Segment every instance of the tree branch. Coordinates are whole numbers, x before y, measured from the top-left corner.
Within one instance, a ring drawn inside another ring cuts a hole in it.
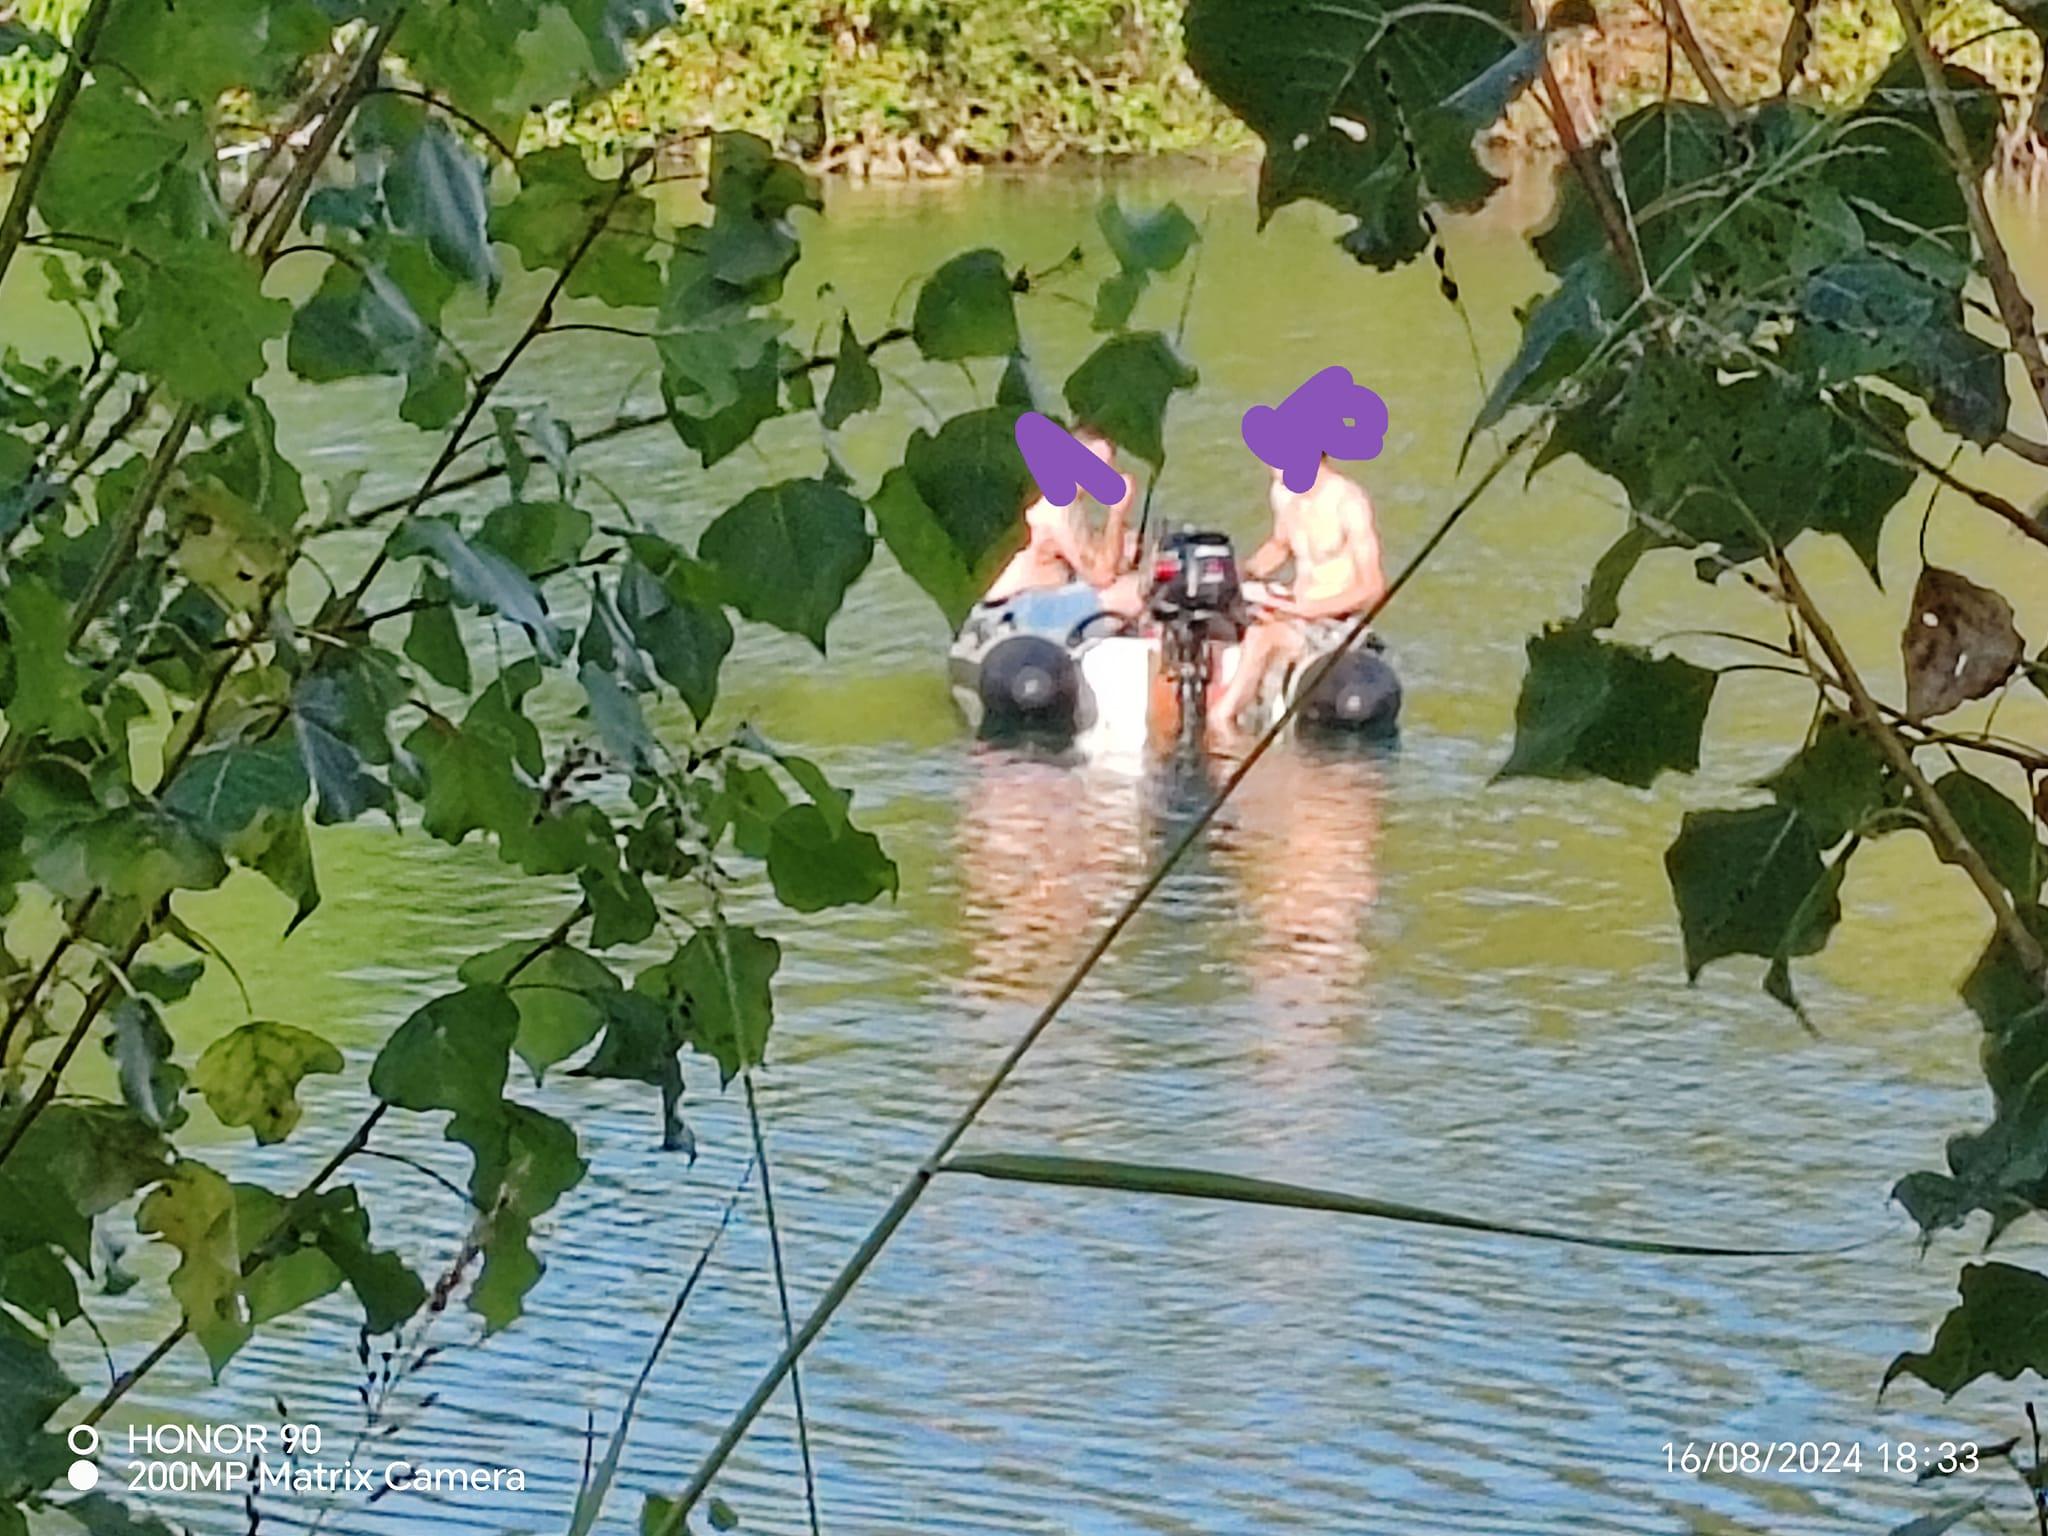
[[[2048,416],[2048,357],[2044,354],[2033,311],[1990,215],[1980,176],[1976,170],[1941,67],[1930,46],[1917,0],[1893,0],[1918,65],[1965,205],[1971,230],[1982,253],[1986,271],[2001,318],[2014,348],[2019,354],[2044,416]]]
[[[0,212],[0,279],[4,277],[26,233],[32,205],[48,166],[64,123],[83,85],[95,45],[112,8],[112,0],[91,0],[75,29],[69,44],[67,63],[44,114],[31,139],[23,165],[18,172],[4,212]]]
[[[2023,923],[2001,885],[1891,725],[1883,709],[1867,689],[1842,644],[1799,579],[1788,557],[1779,551],[1772,562],[1781,587],[1822,650],[1848,696],[1852,712],[1915,795],[1927,815],[1930,835],[1944,858],[1962,867],[1992,912],[1999,932],[2025,971],[2039,983],[2044,980],[2044,957],[2041,945]]]
[[[526,351],[553,324],[554,308],[579,264],[608,226],[612,213],[631,189],[634,177],[652,158],[653,150],[641,150],[627,160],[617,179],[611,195],[597,211],[569,253],[528,324],[496,366],[476,380],[466,408],[444,440],[443,447],[417,489],[400,504],[407,516],[413,515],[434,494],[441,477],[461,451],[464,440],[488,399]],[[331,627],[344,627],[363,599],[388,558],[386,550],[380,547],[352,588],[327,619]]]
[[[1712,105],[1731,126],[1743,116],[1740,108],[1719,78],[1717,71],[1694,31],[1681,0],[1662,0],[1663,19],[1668,33],[1676,39]]]

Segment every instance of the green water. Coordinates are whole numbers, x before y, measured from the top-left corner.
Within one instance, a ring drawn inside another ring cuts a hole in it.
[[[1504,477],[1383,624],[1408,690],[1406,745],[1385,759],[1276,753],[1089,983],[978,1128],[970,1145],[1200,1164],[1509,1219],[1642,1236],[1856,1252],[1774,1262],[1651,1259],[1291,1213],[941,1181],[812,1354],[805,1379],[828,1532],[1880,1532],[1934,1504],[1874,1459],[1881,1438],[2011,1429],[2012,1392],[1950,1410],[1909,1385],[1874,1403],[1881,1366],[1944,1309],[1961,1244],[1921,1256],[1885,1191],[1985,1108],[1955,981],[1985,926],[1962,878],[1903,837],[1861,856],[1844,895],[1852,917],[1804,982],[1820,1036],[1805,1035],[1736,963],[1687,988],[1659,858],[1683,809],[1733,795],[1790,751],[1804,715],[1796,687],[1753,673],[1723,685],[1701,778],[1651,791],[1488,781],[1505,753],[1526,636],[1576,606],[1585,571],[1623,521],[1614,487],[1560,470]],[[903,866],[896,903],[776,925],[789,944],[765,1103],[798,1305],[816,1294],[903,1176],[1158,852],[1196,786],[1002,756],[969,742],[944,692],[944,624],[882,558],[832,627],[830,656],[753,632],[728,667],[730,713],[824,760]],[[1202,387],[1171,416],[1163,513],[1254,535],[1265,473],[1236,440],[1239,412],[1341,362],[1389,401],[1388,449],[1365,475],[1398,562],[1453,499],[1466,423],[1513,344],[1512,307],[1541,280],[1505,215],[1450,231],[1471,330],[1422,267],[1382,276],[1352,266],[1305,211],[1256,233],[1247,175],[1194,172],[1123,186],[1127,197],[1178,196],[1207,228],[1186,343]],[[631,1085],[552,1081],[534,1100],[577,1121],[593,1171],[542,1234],[549,1269],[517,1327],[485,1345],[453,1314],[376,1458],[524,1467],[527,1493],[340,1504],[328,1531],[562,1530],[591,1414],[606,1425],[745,1160],[745,1120],[701,1067],[689,1079],[698,1162],[660,1154],[652,1095]],[[552,924],[562,903],[506,879],[489,854],[358,828],[320,840],[325,906],[286,943],[282,902],[251,881],[194,904],[193,917],[235,960],[256,1014],[313,1025],[350,1047],[350,1078],[321,1086],[298,1140],[266,1154],[221,1135],[210,1157],[285,1185],[322,1159],[363,1102],[362,1074],[382,1037],[466,955]],[[836,193],[790,288],[808,328],[848,303],[865,334],[908,310],[905,276],[979,243],[1045,268],[1090,233],[1095,183],[987,180],[954,187]],[[747,1205],[649,1390],[608,1529],[630,1531],[641,1494],[678,1483],[779,1342],[762,1225]],[[138,1419],[274,1420],[273,1396],[341,1445],[361,1422],[351,1310],[340,1299],[262,1332],[217,1385],[182,1351],[128,1401]],[[820,466],[814,426],[794,421],[709,474],[657,432],[594,450],[588,468],[649,523],[689,536],[751,482]],[[401,488],[430,452],[380,384],[301,391],[280,377],[271,398],[308,479],[369,467],[366,498]],[[1882,598],[1841,547],[1800,548],[1802,565],[1877,678],[1890,680],[1918,518],[1891,527]],[[546,342],[523,375],[523,396],[584,422],[651,395],[641,349],[588,336]],[[1647,640],[1684,625],[1779,629],[1763,600],[1737,586],[1704,599],[1685,556],[1661,555],[1629,588],[1626,631]],[[1666,1441],[1861,1441],[1861,1473],[1693,1479],[1666,1471]],[[722,1490],[752,1532],[804,1528],[791,1417],[778,1407],[734,1461]],[[378,1226],[432,1274],[455,1255],[462,1213],[412,1168],[370,1164]],[[1929,556],[1997,581],[2012,538],[1944,500],[1926,530]],[[1025,312],[1041,377],[1055,384],[1089,347],[1084,305],[1041,296]],[[892,383],[889,411],[847,433],[848,463],[871,486],[926,409]],[[190,1052],[248,1015],[236,986],[219,973],[176,1022]],[[97,1309],[123,1359],[161,1331],[142,1290]],[[207,1536],[248,1529],[239,1500],[190,1495],[161,1504]],[[432,1124],[393,1125],[389,1144],[459,1174]],[[304,1528],[311,1505],[267,1499],[262,1530]],[[941,376],[924,394],[940,414],[968,403],[969,380]],[[497,317],[470,317],[480,345],[520,315],[516,284]],[[2022,499],[2027,479],[1991,463],[1971,472]],[[1170,330],[1179,280],[1148,301]],[[2048,601],[2034,601],[2021,627],[2048,636]]]

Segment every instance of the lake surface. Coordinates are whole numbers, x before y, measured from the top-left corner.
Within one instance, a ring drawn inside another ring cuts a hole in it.
[[[1506,753],[1526,637],[1576,606],[1587,568],[1623,522],[1617,489],[1583,474],[1507,475],[1383,622],[1409,691],[1403,748],[1385,757],[1276,752],[1104,963],[984,1118],[967,1145],[1195,1164],[1512,1220],[1614,1234],[1847,1253],[1775,1260],[1658,1259],[1303,1213],[941,1179],[809,1357],[804,1378],[826,1531],[1180,1536],[1244,1532],[1880,1532],[1943,1501],[1875,1464],[1881,1439],[2013,1433],[2018,1390],[1979,1391],[1951,1410],[1911,1383],[1875,1398],[1884,1362],[1923,1341],[1949,1302],[1963,1241],[1921,1254],[1888,1186],[1985,1113],[1973,1025],[1952,992],[1985,927],[1963,877],[1902,836],[1858,858],[1835,946],[1801,974],[1819,1035],[1805,1034],[1738,961],[1687,987],[1660,857],[1686,807],[1734,798],[1793,748],[1804,706],[1781,678],[1731,677],[1715,703],[1705,772],[1651,791],[1489,780]],[[882,554],[831,630],[831,656],[755,631],[728,666],[725,710],[824,761],[903,867],[900,900],[809,920],[770,918],[787,942],[771,1065],[759,1078],[797,1303],[803,1308],[1161,848],[1200,786],[1005,755],[971,742],[944,692],[944,623]],[[516,1327],[483,1345],[457,1312],[365,1455],[525,1468],[525,1494],[339,1500],[322,1528],[344,1532],[564,1530],[590,1422],[608,1425],[747,1159],[744,1106],[693,1062],[689,1106],[700,1158],[661,1154],[650,1090],[558,1078],[532,1098],[578,1123],[592,1175],[543,1226],[547,1272]],[[1129,199],[1179,198],[1208,230],[1184,345],[1203,381],[1171,414],[1163,514],[1255,536],[1265,473],[1236,440],[1238,413],[1342,362],[1390,402],[1388,450],[1366,475],[1397,562],[1452,501],[1464,431],[1541,275],[1504,219],[1451,229],[1471,329],[1422,266],[1383,276],[1353,266],[1305,210],[1255,233],[1249,173],[1192,171],[1119,184]],[[295,1183],[361,1113],[363,1072],[389,1029],[472,953],[551,926],[563,903],[505,877],[490,855],[364,827],[321,839],[326,905],[287,943],[274,893],[248,880],[193,907],[240,968],[259,1014],[313,1025],[350,1047],[350,1077],[319,1084],[300,1136],[270,1153],[223,1134],[206,1155],[238,1175]],[[1097,182],[988,180],[937,189],[836,192],[790,288],[807,330],[849,303],[864,335],[909,310],[907,275],[982,243],[1043,269],[1092,235]],[[647,1392],[605,1529],[636,1530],[640,1494],[678,1485],[780,1344],[764,1227],[751,1189]],[[137,1420],[318,1422],[331,1455],[361,1425],[353,1302],[341,1296],[262,1332],[214,1385],[196,1349],[180,1352],[125,1405]],[[749,483],[820,466],[814,426],[795,421],[708,474],[660,432],[594,450],[585,467],[665,532],[691,535]],[[432,445],[397,422],[384,386],[299,391],[280,379],[271,394],[308,480],[371,464],[366,496],[397,489]],[[1895,639],[1918,518],[1890,527],[1883,599],[1839,546],[1800,547],[1801,562],[1878,678],[1897,686]],[[586,422],[651,392],[641,353],[585,336],[544,345],[522,393]],[[1766,604],[1737,589],[1702,603],[1686,556],[1653,556],[1628,592],[1626,632],[1640,640],[1707,623],[1779,631]],[[806,1529],[787,1402],[766,1416],[719,1487],[750,1533]],[[364,1162],[380,1232],[432,1278],[460,1244],[462,1212],[416,1168]],[[1860,1474],[1694,1478],[1667,1470],[1667,1441],[1861,1441]],[[1927,530],[1930,557],[1998,580],[2010,537],[1944,500]],[[1083,306],[1038,296],[1024,310],[1043,379],[1055,385],[1089,347]],[[889,411],[848,434],[848,462],[870,487],[925,410],[892,382]],[[247,1016],[234,985],[217,973],[177,1022],[190,1052]],[[141,1289],[95,1308],[123,1362],[163,1330]],[[186,1495],[153,1506],[209,1536],[250,1529],[239,1500]],[[395,1115],[377,1143],[462,1176],[435,1123]],[[266,1498],[261,1530],[306,1529],[314,1504]],[[924,395],[942,413],[968,403],[967,380],[925,371]],[[1175,326],[1185,271],[1147,300],[1153,324]],[[1971,471],[2019,498],[2026,478],[1996,463]],[[523,318],[517,283],[478,339]],[[2001,726],[2037,725],[2015,698]]]

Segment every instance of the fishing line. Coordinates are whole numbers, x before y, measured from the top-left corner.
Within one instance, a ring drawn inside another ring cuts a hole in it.
[[[686,1518],[811,1343],[817,1338],[923,1195],[956,1146],[1118,938],[1177,867],[1235,791],[1311,699],[1324,678],[1366,635],[1374,621],[1424,566],[1463,517],[1542,427],[1541,418],[1520,432],[1449,511],[1391,581],[1379,599],[1353,621],[1338,644],[1311,665],[1293,697],[1171,845],[1158,864],[1112,918],[974,1096],[914,1170],[739,1409],[653,1531],[656,1536],[685,1536]]]

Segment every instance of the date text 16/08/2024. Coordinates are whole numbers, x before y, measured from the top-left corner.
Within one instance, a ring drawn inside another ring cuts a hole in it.
[[[1982,1457],[2002,1454],[2002,1448],[1982,1448],[1974,1442],[1926,1442],[1881,1440],[1866,1448],[1860,1441],[1746,1441],[1666,1442],[1663,1447],[1668,1472],[1696,1476],[1708,1473],[1834,1475],[1868,1470],[1911,1478],[1976,1472]]]

